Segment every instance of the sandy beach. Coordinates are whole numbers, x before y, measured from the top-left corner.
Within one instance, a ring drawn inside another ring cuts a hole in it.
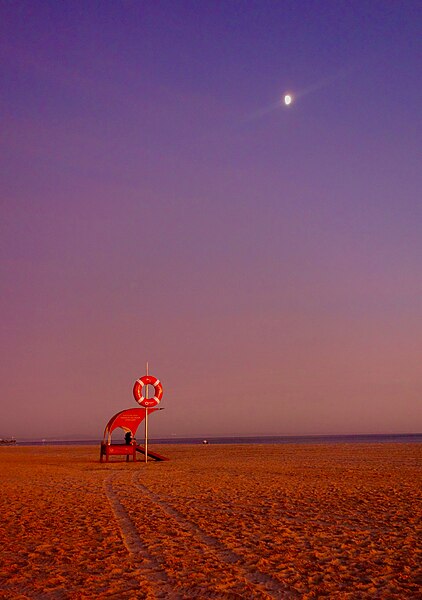
[[[168,463],[124,463],[120,457],[108,464],[99,464],[99,447],[0,447],[2,557],[0,571],[0,597],[9,599],[156,598],[400,598],[420,598],[420,529],[422,445],[418,444],[334,444],[330,445],[291,445],[153,446],[156,450],[172,458]]]

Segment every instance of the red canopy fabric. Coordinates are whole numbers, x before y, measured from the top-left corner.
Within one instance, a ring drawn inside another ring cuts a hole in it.
[[[104,442],[108,436],[109,443],[111,440],[111,434],[115,429],[120,427],[126,432],[131,432],[134,437],[138,427],[145,417],[145,408],[134,408],[132,409],[128,409],[121,411],[113,416],[106,425],[104,432]],[[159,408],[148,408],[148,414],[155,412]]]

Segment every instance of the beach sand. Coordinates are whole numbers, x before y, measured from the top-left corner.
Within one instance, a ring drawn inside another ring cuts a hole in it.
[[[107,464],[99,464],[99,447],[0,447],[1,493],[1,536],[0,597],[9,599],[116,598],[223,598],[420,598],[420,549],[421,483],[422,445],[414,444],[248,445],[153,446],[172,460],[166,463],[124,463],[122,456]]]

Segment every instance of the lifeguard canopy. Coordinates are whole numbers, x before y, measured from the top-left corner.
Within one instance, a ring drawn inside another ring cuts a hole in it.
[[[112,433],[116,428],[120,428],[127,432],[131,432],[134,437],[141,422],[144,420],[146,411],[145,408],[134,408],[132,409],[127,409],[119,412],[112,417],[107,424],[104,431],[104,441],[111,442],[111,437]],[[148,414],[161,409],[157,408],[148,408]]]

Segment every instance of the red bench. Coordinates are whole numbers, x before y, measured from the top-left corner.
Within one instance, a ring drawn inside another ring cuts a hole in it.
[[[100,458],[100,462],[102,462],[105,455],[105,461],[109,463],[109,456],[126,456],[126,462],[128,462],[131,455],[136,462],[136,443],[129,444],[108,444],[103,442],[101,443]]]

